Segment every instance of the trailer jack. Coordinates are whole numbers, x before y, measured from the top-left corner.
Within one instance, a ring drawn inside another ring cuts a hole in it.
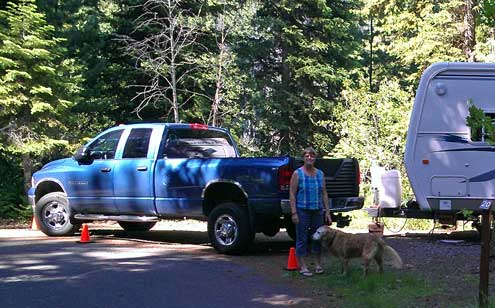
[[[332,220],[334,223],[335,221],[338,228],[342,228],[348,226],[349,226],[352,219],[349,215],[343,216],[342,213],[338,213],[340,214],[332,214]]]

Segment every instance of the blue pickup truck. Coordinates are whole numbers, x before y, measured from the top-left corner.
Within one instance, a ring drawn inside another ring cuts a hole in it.
[[[290,208],[288,200],[289,181],[293,170],[302,164],[301,160],[289,156],[281,157],[245,158],[239,157],[237,146],[227,130],[200,124],[184,124],[155,123],[122,125],[107,129],[78,150],[73,157],[50,162],[33,174],[32,185],[28,195],[38,227],[48,236],[66,236],[77,232],[84,221],[115,220],[126,231],[148,231],[161,219],[193,218],[208,221],[208,234],[213,245],[218,252],[229,254],[240,253],[247,248],[258,231],[272,237],[285,227],[291,238],[295,237],[294,227],[290,219]],[[319,159],[315,164],[325,172],[327,189],[331,202],[331,210],[335,220],[342,226],[349,224],[349,216],[343,216],[342,212],[363,208],[363,198],[359,196],[359,168],[356,159]]]

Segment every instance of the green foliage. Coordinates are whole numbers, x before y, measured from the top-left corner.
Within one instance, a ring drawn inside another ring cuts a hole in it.
[[[463,39],[464,1],[457,0],[453,1],[449,0],[432,1],[426,0],[415,1],[411,0],[367,0],[364,14],[374,17],[375,25],[375,47],[377,51],[393,58],[384,57],[386,62],[381,62],[380,58],[374,58],[376,67],[379,77],[386,77],[393,76],[402,82],[402,85],[409,89],[413,90],[417,84],[422,71],[432,63],[446,61],[461,61],[466,59],[462,49]],[[376,78],[379,83],[381,78]]]
[[[187,22],[201,30],[194,45],[189,46],[182,60],[195,65],[179,68],[178,74],[186,73],[177,96],[182,121],[213,123],[213,102],[218,102],[216,124],[230,129],[244,155],[299,154],[301,148],[311,143],[320,153],[359,158],[365,176],[373,160],[389,168],[397,168],[405,175],[402,162],[408,116],[416,85],[423,70],[434,61],[465,61],[464,42],[466,6],[464,1],[365,0],[309,1],[210,0],[201,2],[182,0],[180,4]],[[143,0],[10,0],[0,6],[0,150],[16,158],[5,163],[13,170],[24,171],[24,183],[29,182],[27,166],[37,169],[46,161],[71,153],[82,141],[107,127],[137,119],[136,108],[143,102],[135,98],[138,91],[135,85],[149,84],[150,78],[140,69],[144,64],[122,52],[123,44],[119,37],[126,36],[141,39],[153,32],[153,26],[137,30],[133,23],[142,13]],[[495,61],[493,49],[494,0],[475,1],[476,29],[476,58],[485,61]],[[163,99],[142,109],[139,116],[146,121],[172,121],[172,114],[166,112],[171,93],[166,92]],[[481,127],[488,122],[473,111],[470,125]],[[403,177],[403,200],[411,196],[407,180]],[[370,196],[368,179],[364,176],[363,195]]]
[[[472,140],[481,140],[483,136],[485,142],[492,144],[495,144],[495,126],[493,123],[493,119],[486,115],[484,111],[473,104],[472,101],[468,101],[467,103],[469,107],[469,114],[466,118],[466,123],[468,127],[470,127]]]
[[[336,97],[341,89],[350,69],[357,65],[356,54],[359,47],[358,40],[359,36],[357,18],[354,11],[360,6],[358,1],[262,1],[252,22],[256,30],[246,41],[239,45],[238,55],[242,61],[240,67],[251,78],[245,86],[248,90],[242,100],[241,106],[247,113],[243,120],[245,133],[252,135],[255,141],[252,148],[263,153],[299,153],[301,148],[314,142],[316,133],[326,134],[328,143],[332,143],[333,132],[320,124],[331,118],[332,109],[336,103]]]
[[[478,19],[480,23],[488,25],[493,26],[495,22],[495,0],[482,0],[484,1],[479,1],[479,8],[480,14],[478,15]]]
[[[47,15],[49,23],[54,26],[56,35],[64,38],[65,58],[70,59],[70,66],[80,74],[80,85],[79,98],[70,111],[74,116],[71,120],[70,128],[75,127],[66,138],[72,143],[79,143],[81,138],[92,136],[103,129],[119,123],[136,120],[136,114],[132,112],[136,106],[131,100],[135,95],[135,88],[129,87],[142,77],[140,73],[134,70],[134,60],[122,52],[122,43],[116,39],[118,35],[128,34],[132,31],[131,22],[141,13],[135,6],[143,1],[135,0],[99,0],[83,1],[67,0],[54,3],[50,0],[38,0],[40,8]],[[151,116],[145,113],[145,118],[152,117],[156,119],[156,115]]]
[[[378,92],[370,94],[364,80],[361,80],[353,90],[350,85],[342,93],[342,103],[334,109],[335,120],[331,130],[340,133],[338,143],[333,150],[332,156],[343,157],[355,157],[359,160],[362,173],[367,176],[373,161],[388,169],[399,169],[404,176],[405,174],[403,159],[409,114],[412,103],[412,99],[408,93],[402,89],[398,83],[390,80],[384,80]],[[409,200],[411,193],[407,179],[402,176],[403,200]],[[365,195],[369,195],[369,178],[363,178]],[[323,143],[325,136],[320,136]]]
[[[434,223],[432,219],[422,219],[400,218],[395,218],[383,217],[379,219],[384,223],[385,229],[393,233],[398,233],[402,231],[411,231],[415,230],[430,231],[434,228]]]
[[[29,210],[24,195],[30,179],[32,168],[44,157],[48,157],[55,152],[64,152],[68,144],[66,137],[68,119],[71,117],[68,111],[77,97],[77,71],[71,66],[72,62],[63,56],[66,51],[61,45],[64,40],[54,35],[54,27],[48,24],[44,15],[38,11],[34,0],[8,1],[5,10],[0,10],[0,166],[3,175],[0,181],[0,215],[4,217],[25,216]]]
[[[48,25],[44,15],[38,12],[34,0],[22,0],[17,3],[8,2],[6,11],[0,11],[0,16],[2,21],[0,29],[0,129],[3,147],[15,153],[39,155],[56,145],[68,143],[61,138],[64,131],[68,108],[72,105],[71,99],[76,95],[77,87],[73,82],[71,74],[72,70],[62,56],[65,51],[61,46],[62,39],[53,35],[54,30],[53,26]]]
[[[237,1],[209,1],[208,6],[202,8],[202,15],[198,17],[197,23],[202,30],[202,34],[198,39],[197,57],[195,62],[197,66],[196,73],[190,76],[189,83],[197,88],[202,95],[196,95],[191,100],[191,104],[185,108],[186,118],[197,121],[219,126],[224,125],[236,131],[235,122],[241,112],[239,104],[242,93],[246,90],[243,86],[249,81],[246,72],[242,72],[239,66],[239,56],[237,52],[239,45],[255,32],[250,26],[258,5],[252,1],[241,2]],[[218,101],[218,109],[214,115],[214,101]]]
[[[0,150],[0,173],[2,176],[0,179],[0,218],[18,218],[22,217],[27,218],[31,216],[31,210],[27,203],[24,190],[22,169],[20,169],[18,159],[10,153]]]

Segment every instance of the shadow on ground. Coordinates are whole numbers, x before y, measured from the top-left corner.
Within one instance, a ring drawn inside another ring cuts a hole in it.
[[[163,230],[152,230],[144,232],[128,232],[123,230],[109,229],[94,229],[90,231],[92,236],[107,238],[121,239],[142,241],[160,243],[189,244],[196,245],[205,245],[209,246],[210,242],[206,231]],[[273,237],[268,237],[261,234],[257,234],[255,239],[246,252],[245,255],[258,255],[281,254],[286,254],[290,247],[294,246],[294,241],[290,239],[285,232],[280,232],[279,234]]]

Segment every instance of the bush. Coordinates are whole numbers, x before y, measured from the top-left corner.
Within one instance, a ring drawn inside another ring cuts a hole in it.
[[[19,159],[10,153],[4,151],[0,151],[0,174],[2,175],[0,178],[0,218],[9,218],[13,219],[22,218],[27,218],[31,216],[32,212],[29,206],[25,195],[23,173],[21,168]]]

